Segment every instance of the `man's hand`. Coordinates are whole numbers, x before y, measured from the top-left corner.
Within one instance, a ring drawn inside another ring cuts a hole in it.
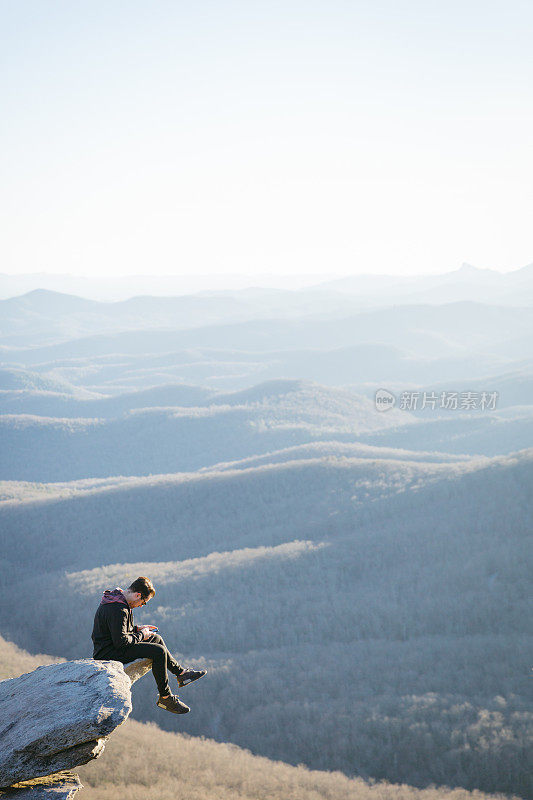
[[[153,633],[156,628],[154,627],[156,626],[145,625],[147,626],[139,626],[139,629],[141,632],[144,640],[148,639]]]

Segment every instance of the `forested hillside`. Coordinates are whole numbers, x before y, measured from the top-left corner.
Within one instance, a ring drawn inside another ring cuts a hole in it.
[[[419,450],[433,449],[458,454],[467,453],[491,456],[505,453],[533,446],[533,409],[529,406],[518,406],[477,417],[472,415],[457,415],[442,419],[426,419],[418,421],[416,425],[410,424],[361,435],[359,441],[378,446]]]
[[[18,647],[13,643],[0,636],[0,680],[5,680],[9,678],[16,677],[21,674],[32,671],[41,665],[56,663],[65,660],[60,658],[42,654],[36,655],[31,655],[26,651]]]
[[[182,722],[182,730],[236,743],[273,758],[422,786],[435,782],[529,795],[531,715],[528,700],[531,643],[528,591],[533,450],[493,459],[421,460],[334,457],[308,457],[248,468],[128,480],[106,487],[75,490],[57,499],[5,501],[0,508],[2,526],[9,540],[7,576],[18,574],[18,592],[42,598],[31,614],[5,591],[0,625],[17,643],[72,658],[90,656],[90,624],[102,588],[127,583],[131,575],[150,574],[158,589],[155,600],[136,617],[159,626],[173,650],[189,663],[209,666],[209,680],[187,691],[195,712]],[[145,682],[135,689],[135,716],[174,729],[153,705],[152,687]]]
[[[490,800],[491,796],[478,791],[471,793],[464,790],[432,787],[422,790],[406,785],[347,777],[339,772],[310,770],[302,765],[296,767],[254,755],[236,746],[174,732],[165,732],[152,724],[145,724],[129,719],[112,734],[101,757],[78,770],[84,786],[81,796],[94,800],[115,800],[119,796],[126,796],[132,800],[145,800],[148,792],[151,800],[174,800],[177,796],[191,800],[284,800],[289,797],[293,800],[389,800]],[[55,660],[48,656],[32,656],[0,637],[0,680],[18,675]]]
[[[252,390],[212,397],[210,403],[204,406],[136,409],[115,419],[78,419],[5,414],[0,417],[0,478],[28,481],[68,481],[87,477],[98,478],[119,475],[142,475],[193,470],[227,459],[237,459],[327,437],[354,441],[365,433],[410,422],[411,414],[394,410],[384,415],[379,413],[370,399],[347,392],[296,381],[279,381],[259,385]]]
[[[7,302],[0,365],[0,633],[16,646],[62,658],[90,658],[92,619],[103,589],[127,585],[141,573],[152,578],[158,593],[135,620],[156,624],[180,661],[208,667],[208,677],[182,693],[193,712],[178,721],[181,733],[215,739],[208,747],[236,745],[284,763],[284,781],[313,769],[342,771],[330,797],[353,791],[353,776],[423,788],[431,784],[533,797],[533,712],[530,698],[533,651],[530,596],[533,447],[531,320],[530,308],[463,303],[363,308],[355,296],[337,296],[329,290],[291,295],[250,291],[226,306],[223,296],[179,300],[141,297],[113,306],[42,293]],[[128,748],[137,736],[149,753],[152,728],[137,727],[141,721],[176,731],[177,719],[155,707],[155,687],[150,675],[134,687],[134,735],[123,733]],[[112,766],[103,783],[88,770],[99,798],[143,791],[123,779],[125,768]],[[380,388],[396,399],[385,411],[374,400]],[[422,407],[402,401],[411,394],[438,398]],[[474,402],[447,406],[438,400],[451,393]],[[231,773],[232,791],[255,792]],[[494,391],[494,405],[481,408],[478,398]],[[163,769],[162,798],[175,779]],[[206,797],[225,786],[200,782]],[[184,738],[193,760],[200,743]],[[175,745],[160,732],[161,753]]]

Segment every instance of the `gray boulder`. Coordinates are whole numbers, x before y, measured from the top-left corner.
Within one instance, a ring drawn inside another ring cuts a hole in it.
[[[0,800],[71,800],[83,786],[76,774],[66,773],[59,773],[53,775],[19,783],[5,790],[0,790]]]
[[[81,765],[100,755],[104,748],[106,737],[127,718],[131,710],[131,683],[121,664],[115,661],[96,661],[89,659],[39,667],[30,673],[0,683],[0,787],[8,787],[17,782],[24,781]]]
[[[130,679],[132,684],[146,674],[152,667],[152,659],[138,659],[125,665],[124,666],[124,670]]]

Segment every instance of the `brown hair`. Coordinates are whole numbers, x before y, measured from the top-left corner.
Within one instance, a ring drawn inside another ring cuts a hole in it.
[[[128,588],[133,592],[140,592],[142,599],[147,600],[155,595],[155,589],[150,579],[146,577],[140,577],[136,578]]]

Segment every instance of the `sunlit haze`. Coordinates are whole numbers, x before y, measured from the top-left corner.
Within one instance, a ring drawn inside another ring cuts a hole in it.
[[[522,0],[196,0],[0,0],[4,66],[0,256],[0,767],[0,800],[38,784],[39,797],[72,797],[82,782],[82,800],[201,798],[211,800],[533,800],[531,595],[533,494],[533,110],[533,3]]]
[[[533,183],[531,152],[532,4],[517,1],[429,3],[425,0],[354,2],[176,2],[3,2],[1,7],[3,36],[2,226],[1,271],[7,273],[47,272],[99,276],[135,274],[214,274],[335,276],[360,273],[417,274],[453,271],[465,261],[479,267],[509,272],[533,260],[530,232]]]

